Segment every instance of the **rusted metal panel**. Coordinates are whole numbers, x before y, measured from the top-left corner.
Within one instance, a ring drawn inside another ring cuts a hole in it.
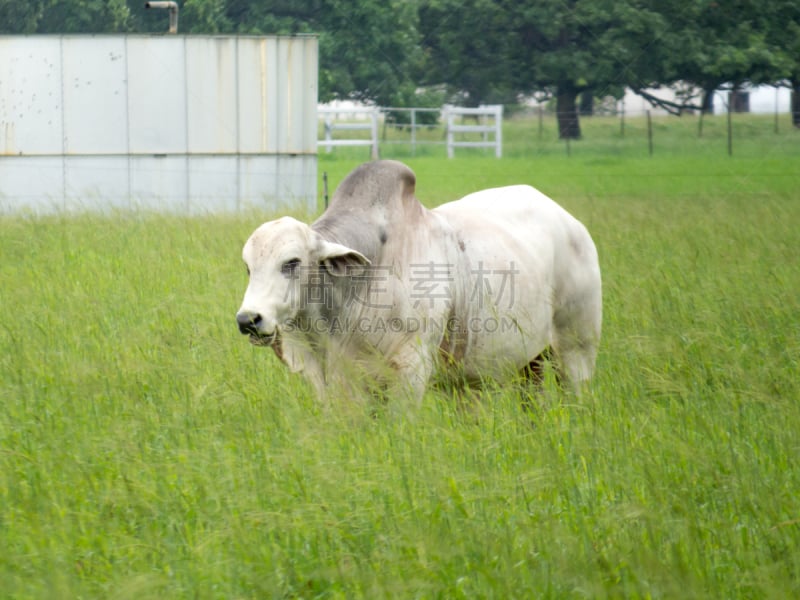
[[[64,209],[64,179],[63,158],[59,156],[25,156],[0,156],[0,213],[8,213],[17,211],[39,213],[47,213]]]
[[[315,213],[317,208],[317,196],[316,189],[317,165],[316,156],[308,155],[289,156],[285,155],[241,155],[239,162],[240,199],[238,208],[258,208],[276,211],[281,210],[304,210],[307,216]]]
[[[256,208],[271,211],[301,211],[302,216],[312,216],[317,210],[317,164],[315,155],[291,155],[179,156],[141,156],[27,156],[3,157],[0,161],[0,214],[21,211],[40,213],[68,210],[75,211],[105,211],[111,209],[140,209],[180,213],[201,213]]]
[[[278,165],[278,159],[276,155],[259,156],[255,155],[241,155],[239,164],[240,202],[244,208],[263,207],[277,195],[279,170]]]
[[[236,38],[220,38],[199,37],[186,39],[186,59],[187,107],[186,118],[188,125],[188,152],[195,153],[234,154],[237,150],[236,46]]]
[[[188,170],[187,157],[183,155],[157,157],[153,156],[132,156],[129,161],[130,177],[130,200],[132,208],[164,212],[187,212],[190,205],[188,194]]]
[[[316,153],[317,127],[317,120],[316,115],[318,99],[318,44],[316,38],[307,38],[304,42],[304,63],[302,67],[303,79],[300,89],[301,94],[298,100],[303,105],[302,122],[304,126],[302,144],[304,151]]]
[[[311,79],[305,75],[307,69],[313,69],[317,73],[316,50],[307,40],[297,39],[291,44],[287,44],[285,48],[285,57],[279,58],[279,64],[285,65],[281,72],[285,78],[287,94],[285,109],[286,141],[282,151],[293,153],[306,152],[309,146],[315,145],[317,124],[316,113],[316,100],[311,103],[310,98],[317,99],[317,77]]]
[[[124,154],[119,156],[64,156],[64,209],[71,211],[100,211],[129,208],[128,159]]]
[[[237,165],[238,157],[232,155],[216,156],[190,156],[188,168],[188,193],[190,200],[189,211],[195,213],[223,211],[234,211],[238,209],[238,170]]]
[[[175,36],[149,37],[132,36],[127,38],[128,90],[128,102],[130,149],[131,154],[170,154],[187,152],[187,92],[184,38]]]
[[[240,102],[239,109],[240,153],[316,153],[316,117],[318,60],[317,55],[317,39],[312,37],[284,37],[280,38],[239,38],[239,66],[238,85]]]
[[[268,59],[276,56],[277,39],[240,39],[238,46],[238,71],[237,75],[238,95],[239,153],[265,153],[277,151],[276,129],[268,125],[269,112],[278,110],[275,100],[277,87],[277,73],[272,64],[268,64]]]
[[[62,38],[64,114],[63,152],[68,155],[107,154],[126,154],[128,150],[128,131],[125,39],[118,36],[79,36]]]
[[[316,147],[317,41],[315,37],[157,36],[80,36],[0,36],[0,179],[0,211],[7,212],[22,206],[34,211],[139,208],[183,212],[236,209],[250,205],[316,209]]]
[[[23,36],[0,36],[0,127],[0,156],[19,155],[38,155],[61,154],[63,150],[63,120],[61,48],[61,39],[57,37]]]
[[[280,175],[275,203],[288,211],[293,207],[302,208],[310,215],[314,215],[317,211],[317,163],[316,156],[306,155],[278,155],[278,163]]]

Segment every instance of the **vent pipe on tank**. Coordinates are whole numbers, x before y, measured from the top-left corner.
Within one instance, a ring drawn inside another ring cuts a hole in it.
[[[145,8],[148,9],[152,8],[157,9],[169,9],[169,28],[168,33],[172,34],[176,34],[178,29],[178,4],[174,1],[149,1],[145,3]]]

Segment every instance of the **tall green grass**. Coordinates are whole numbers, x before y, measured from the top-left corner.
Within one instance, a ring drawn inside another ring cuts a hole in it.
[[[587,136],[571,155],[534,153],[496,160],[476,153],[449,161],[436,155],[406,158],[418,176],[418,195],[431,206],[489,184],[532,183],[558,200],[589,226],[600,251],[604,280],[604,335],[592,391],[578,400],[548,385],[531,412],[520,408],[530,391],[496,386],[465,403],[440,390],[429,391],[420,410],[386,415],[353,405],[321,410],[307,385],[281,367],[270,351],[252,347],[237,333],[233,317],[247,281],[239,257],[242,242],[267,214],[185,218],[143,214],[1,217],[0,231],[0,596],[11,598],[479,598],[787,598],[800,596],[800,318],[800,214],[797,139],[786,132],[776,148],[733,158],[688,147],[659,158],[605,155]],[[360,159],[337,151],[319,159],[334,185]]]

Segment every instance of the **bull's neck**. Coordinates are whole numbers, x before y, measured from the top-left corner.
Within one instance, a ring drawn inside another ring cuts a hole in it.
[[[345,210],[338,210],[334,204],[310,227],[326,240],[344,245],[358,251],[374,262],[382,256],[384,247],[391,239],[395,244],[398,238],[408,237],[410,233],[419,231],[429,218],[429,211],[412,197],[413,202],[404,202],[399,208],[374,207],[368,211],[349,208]]]

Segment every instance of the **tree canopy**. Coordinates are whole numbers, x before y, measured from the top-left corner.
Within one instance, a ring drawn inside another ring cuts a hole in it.
[[[701,97],[724,85],[734,88],[750,83],[781,83],[791,86],[800,99],[800,3],[793,0],[360,0],[186,0],[180,3],[180,33],[286,34],[316,33],[320,44],[320,100],[349,98],[386,105],[417,105],[421,88],[441,90],[448,100],[468,104],[516,102],[522,97],[556,98],[561,137],[580,137],[576,103],[581,94],[586,98],[620,95],[627,86],[674,112],[698,107]],[[0,33],[64,33],[165,32],[166,16],[159,11],[146,11],[142,0],[0,0]],[[678,87],[686,93],[669,102],[649,96],[646,89],[662,86]],[[797,120],[800,127],[800,103],[797,99]]]

